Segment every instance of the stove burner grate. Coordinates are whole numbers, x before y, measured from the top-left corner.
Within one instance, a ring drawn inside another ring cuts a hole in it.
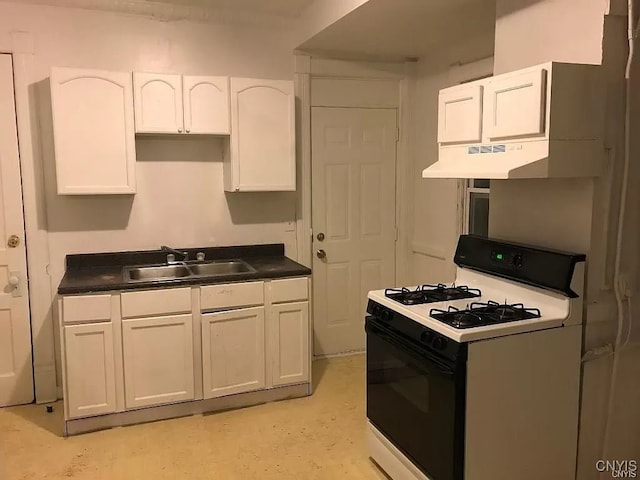
[[[404,287],[397,289],[385,289],[385,296],[406,305],[413,305],[471,298],[480,297],[482,292],[478,289],[470,288],[466,286],[448,286],[444,284],[440,284],[434,285],[427,284],[419,286],[413,290]]]
[[[537,318],[541,316],[540,310],[536,308],[525,308],[523,304],[519,303],[513,304],[502,304],[493,301],[489,301],[485,303],[473,302],[464,311],[451,306],[447,310],[437,309],[431,309],[430,316],[435,319],[439,320],[456,328],[469,328]]]

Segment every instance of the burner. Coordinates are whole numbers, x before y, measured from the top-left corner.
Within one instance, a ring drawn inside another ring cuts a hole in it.
[[[471,312],[461,312],[460,314],[456,315],[452,321],[452,325],[458,328],[468,328],[473,326],[477,324],[482,321],[482,318],[476,314]]]
[[[422,285],[413,290],[403,287],[399,289],[385,289],[385,296],[393,300],[406,305],[413,305],[438,302],[455,300],[479,297],[481,294],[480,290],[470,288],[466,286],[453,286],[449,287],[443,284],[435,285]]]
[[[523,304],[500,304],[496,302],[490,301],[485,303],[472,302],[466,310],[460,310],[450,306],[448,310],[435,309],[431,309],[430,316],[433,318],[460,329],[504,323],[534,318],[538,318],[542,315],[538,309],[530,308],[525,308]]]

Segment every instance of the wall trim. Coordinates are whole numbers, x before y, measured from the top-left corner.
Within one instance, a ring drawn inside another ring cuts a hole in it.
[[[296,223],[297,261],[311,269],[312,266],[311,180],[311,98],[310,94],[311,82],[311,57],[304,55],[295,55],[294,89],[296,98],[297,132],[297,184]]]
[[[414,171],[414,164],[411,152],[411,132],[413,120],[409,106],[411,102],[411,93],[415,88],[415,82],[417,66],[417,62],[405,62],[404,67],[404,76],[399,83],[399,107],[398,111],[399,119],[400,137],[397,146],[396,195],[396,227],[397,231],[396,254],[396,285],[402,285],[410,283],[411,271],[411,264],[409,256],[409,244],[413,234],[414,202],[413,202],[415,186]]]
[[[405,63],[353,61],[316,57],[311,57],[311,68],[309,73],[315,78],[329,77],[348,78],[377,79],[393,79],[400,80],[404,78],[405,74]]]

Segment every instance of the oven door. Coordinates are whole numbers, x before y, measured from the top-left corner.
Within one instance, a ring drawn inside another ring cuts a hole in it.
[[[463,480],[464,447],[465,373],[466,364],[456,365],[417,343],[391,330],[381,321],[375,317],[368,317],[366,321],[367,343],[367,416],[370,422],[432,480]]]

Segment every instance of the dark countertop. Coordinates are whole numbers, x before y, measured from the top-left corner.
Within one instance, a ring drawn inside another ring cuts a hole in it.
[[[205,261],[229,259],[242,259],[256,270],[252,272],[213,277],[179,278],[170,280],[125,282],[123,270],[125,266],[162,264],[166,259],[167,252],[157,250],[149,251],[67,255],[66,260],[66,272],[58,288],[58,294],[77,294],[104,291],[158,288],[204,284],[209,284],[310,275],[310,269],[284,256],[284,245],[278,244],[231,247],[219,247],[176,249],[180,251],[189,251],[189,259],[195,259],[197,252],[205,252]]]

